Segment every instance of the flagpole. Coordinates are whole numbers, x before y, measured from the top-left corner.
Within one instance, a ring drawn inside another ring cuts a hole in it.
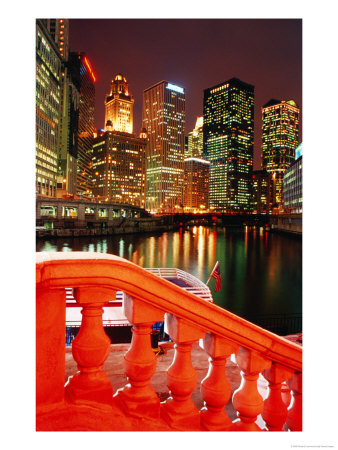
[[[217,260],[214,267],[215,268],[213,268],[209,277],[206,283],[207,286],[212,276],[212,274],[214,271],[218,262]]]

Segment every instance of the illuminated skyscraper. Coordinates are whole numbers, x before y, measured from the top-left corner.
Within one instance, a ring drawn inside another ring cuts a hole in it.
[[[59,52],[62,58],[66,61],[68,60],[69,48],[69,19],[43,19],[43,21],[50,34],[56,43],[58,47]]]
[[[121,74],[117,74],[111,83],[110,92],[106,97],[105,102],[105,123],[111,120],[113,130],[130,133],[133,133],[133,110],[134,98],[129,92],[127,79]]]
[[[110,122],[108,121],[105,132],[101,133],[94,141],[93,148],[93,192],[94,196],[101,197],[105,200],[109,200],[115,203],[145,207],[145,187],[146,159],[145,155],[147,139],[145,134],[141,132],[139,137],[133,134],[114,131]]]
[[[209,186],[209,205],[213,210],[225,212],[243,212],[251,210],[251,191],[253,160],[254,124],[254,86],[243,82],[236,78],[232,78],[225,82],[204,91],[204,103],[203,114],[204,118],[203,135],[204,158],[210,161]]]
[[[191,158],[189,157],[199,158],[203,158],[203,117],[197,117],[196,123],[195,127],[193,131],[189,132],[188,137],[188,148],[185,154],[185,158]]]
[[[56,196],[57,175],[58,167],[58,142],[61,86],[61,58],[57,47],[44,24],[42,20],[37,20],[36,23],[36,193],[47,196]]]
[[[281,205],[283,200],[283,176],[286,171],[294,161],[295,155],[295,149],[298,145],[299,131],[299,115],[300,111],[294,100],[284,101],[276,100],[272,99],[262,107],[262,145],[263,167],[266,171],[273,174],[273,179],[275,183],[276,199],[277,205]]]
[[[184,159],[184,175],[183,198],[183,206],[185,212],[206,211],[208,208],[209,186],[209,162],[199,158],[192,157]]]
[[[272,200],[274,197],[274,184],[272,180],[272,174],[267,172],[264,170],[257,170],[252,172],[252,178],[253,181],[252,186],[252,212],[255,214],[267,214],[271,213],[272,205]]]
[[[80,96],[79,101],[78,141],[77,164],[77,193],[81,194],[92,191],[92,150],[93,138],[95,130],[94,121],[95,99],[95,88],[94,84],[96,80],[93,70],[86,55],[82,52],[70,54],[70,67],[72,79],[79,88],[79,92]]]
[[[147,209],[154,211],[161,211],[173,212],[177,206],[182,204],[184,147],[185,141],[184,133],[185,125],[185,89],[165,81],[162,81],[145,90],[143,96],[143,127],[148,131],[146,190],[146,201]]]

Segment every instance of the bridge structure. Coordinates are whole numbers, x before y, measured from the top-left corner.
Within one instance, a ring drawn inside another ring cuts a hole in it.
[[[36,426],[38,431],[145,431],[302,431],[302,346],[270,332],[122,258],[112,255],[82,252],[37,253],[36,281]],[[132,325],[132,337],[129,349],[122,358],[128,383],[115,390],[103,366],[111,350],[110,340],[104,331],[102,320],[103,308],[119,290],[124,296],[124,314]],[[163,402],[153,389],[152,379],[156,372],[157,360],[151,345],[152,324],[162,320],[175,348],[174,358],[166,373],[167,397]],[[76,301],[82,308],[81,328],[72,344],[72,355],[79,369],[65,381],[65,330],[66,288],[73,288]],[[204,406],[198,410],[191,396],[198,380],[191,358],[192,347],[197,341],[209,358],[209,370],[199,387]],[[242,383],[232,396],[225,368],[226,362],[231,357],[241,372]],[[264,401],[258,391],[257,380],[262,376],[268,385],[268,396]],[[237,415],[235,420],[230,419],[225,409],[230,400]]]

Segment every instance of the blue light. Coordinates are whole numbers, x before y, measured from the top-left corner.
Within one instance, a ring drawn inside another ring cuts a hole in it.
[[[297,160],[301,155],[302,157],[303,151],[303,150],[302,143],[296,147],[295,152],[295,160]]]
[[[166,86],[167,89],[172,90],[176,92],[182,93],[183,95],[184,91],[184,88],[178,86],[170,83],[169,82]]]

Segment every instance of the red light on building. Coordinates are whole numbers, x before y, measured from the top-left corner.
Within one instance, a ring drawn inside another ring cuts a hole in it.
[[[96,78],[94,74],[87,58],[88,57],[84,57],[84,62],[91,76],[93,81],[96,82]]]

